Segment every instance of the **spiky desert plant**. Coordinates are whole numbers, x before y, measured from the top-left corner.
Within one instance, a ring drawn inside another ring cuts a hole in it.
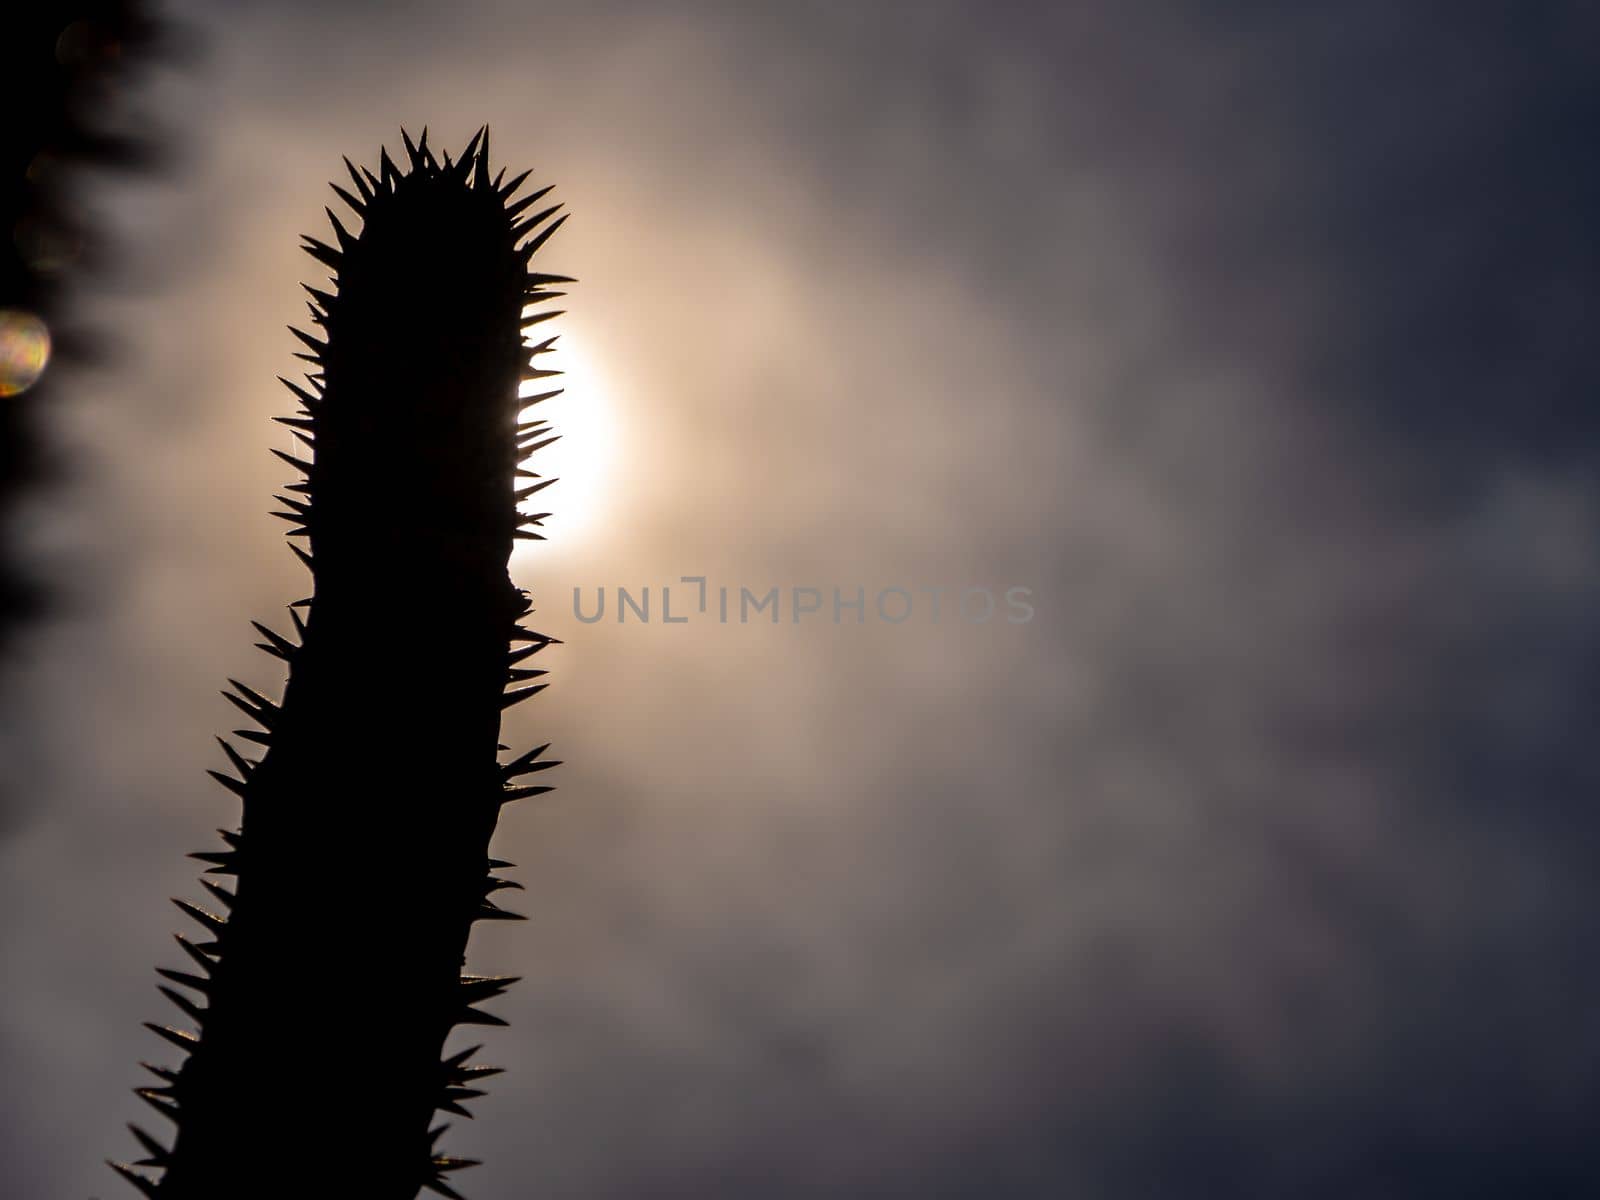
[[[441,1057],[453,1026],[504,1024],[476,1007],[513,981],[461,974],[472,923],[512,917],[489,898],[509,883],[488,848],[503,803],[550,789],[514,781],[551,765],[540,748],[499,764],[501,711],[541,691],[540,671],[518,665],[553,640],[518,624],[532,608],[507,575],[514,538],[535,538],[543,515],[521,516],[517,503],[548,484],[518,463],[552,439],[544,421],[517,422],[520,410],[556,392],[520,399],[519,382],[557,374],[535,366],[554,338],[529,348],[522,332],[559,313],[524,314],[567,277],[529,272],[529,261],[563,221],[554,205],[524,216],[550,189],[512,199],[528,175],[490,181],[487,128],[453,162],[402,132],[411,168],[403,174],[383,150],[377,175],[347,163],[355,191],[333,187],[363,222],[354,236],[329,209],[337,245],[307,239],[309,253],[334,271],[334,291],[310,288],[312,317],[327,340],[296,330],[314,367],[304,388],[284,380],[303,408],[284,420],[315,453],[307,459],[277,452],[304,475],[281,499],[315,594],[291,607],[298,643],[257,623],[263,650],[289,663],[281,705],[236,681],[227,697],[258,726],[235,735],[266,750],[258,762],[222,742],[238,777],[211,772],[242,799],[242,822],[220,851],[197,854],[213,876],[236,876],[236,890],[202,879],[227,915],[176,900],[207,932],[199,943],[177,935],[190,970],[162,970],[164,991],[199,1031],[149,1026],[188,1056],[179,1070],[151,1067],[160,1084],[138,1092],[178,1127],[171,1150],[135,1128],[158,1179],[112,1164],[146,1193],[166,1197],[414,1197],[423,1186],[453,1197],[444,1175],[467,1162],[436,1154],[435,1112],[457,1113],[492,1069],[467,1064],[471,1051]]]

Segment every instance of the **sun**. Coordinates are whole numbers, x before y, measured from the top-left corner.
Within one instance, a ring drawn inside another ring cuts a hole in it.
[[[560,440],[539,450],[519,465],[557,483],[527,498],[519,507],[524,513],[550,512],[540,529],[550,543],[518,541],[514,560],[548,544],[570,545],[595,528],[603,517],[611,462],[615,448],[610,392],[605,378],[581,333],[562,332],[548,355],[541,355],[537,365],[563,371],[561,376],[523,383],[518,394],[524,397],[562,386],[563,392],[522,410],[519,417],[547,420]],[[519,479],[519,486],[532,481]]]

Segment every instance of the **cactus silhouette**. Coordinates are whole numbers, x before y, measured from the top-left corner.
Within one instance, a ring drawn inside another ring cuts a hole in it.
[[[553,640],[518,624],[532,609],[506,571],[514,538],[533,538],[544,515],[522,516],[516,505],[549,484],[518,464],[553,438],[544,421],[518,422],[519,411],[556,392],[520,399],[519,382],[558,374],[536,366],[555,338],[528,347],[523,332],[559,312],[523,316],[569,278],[529,271],[529,261],[565,219],[554,205],[524,216],[550,189],[513,199],[528,175],[490,180],[486,126],[454,161],[402,132],[410,169],[401,173],[384,149],[377,175],[346,162],[355,191],[332,185],[363,223],[354,236],[329,209],[337,245],[306,239],[308,252],[335,272],[333,292],[310,288],[312,317],[327,340],[294,329],[313,367],[305,388],[286,381],[302,411],[283,420],[315,453],[307,460],[275,450],[305,476],[279,497],[315,594],[291,607],[298,642],[258,624],[262,649],[289,664],[281,705],[236,682],[227,697],[259,727],[234,732],[265,751],[257,762],[222,742],[237,777],[211,772],[242,799],[242,821],[219,851],[196,854],[216,877],[236,876],[235,891],[202,878],[226,915],[176,901],[208,934],[198,943],[178,935],[188,970],[161,970],[163,991],[199,1030],[149,1026],[188,1057],[139,1094],[178,1126],[171,1149],[135,1126],[145,1158],[112,1166],[148,1195],[414,1197],[422,1187],[452,1197],[446,1174],[470,1162],[436,1153],[436,1112],[468,1115],[462,1105],[495,1069],[467,1064],[473,1050],[441,1057],[454,1026],[505,1024],[476,1007],[514,981],[461,974],[472,923],[514,917],[489,897],[516,884],[499,877],[488,847],[503,803],[551,789],[515,781],[552,765],[541,746],[507,763],[498,762],[501,711],[541,691],[540,671],[519,665]]]

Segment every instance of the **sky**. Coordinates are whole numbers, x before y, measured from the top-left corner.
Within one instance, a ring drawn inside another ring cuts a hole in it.
[[[123,1195],[102,1159],[129,1157],[139,1062],[162,1052],[140,1021],[168,1019],[151,968],[176,964],[174,895],[198,897],[193,860],[238,809],[204,774],[234,716],[217,691],[232,676],[272,695],[282,681],[247,622],[284,624],[307,580],[267,512],[283,483],[293,339],[331,181],[422,126],[451,149],[488,122],[494,158],[555,187],[573,215],[540,257],[579,280],[558,323],[570,390],[544,407],[561,431],[548,541],[515,554],[513,577],[534,596],[553,686],[507,716],[506,743],[554,742],[557,792],[507,811],[495,852],[517,863],[525,921],[474,935],[471,968],[519,976],[480,1057],[508,1068],[443,1145],[485,1163],[460,1179],[474,1199],[662,1196],[1175,1198],[1593,1196],[1600,1184],[1590,1122],[1600,1096],[1596,758],[1586,733],[1600,681],[1595,305],[1600,14],[1584,3],[1222,4],[469,3],[174,4],[207,47],[201,62],[154,73],[120,119],[157,121],[187,148],[182,167],[156,179],[86,178],[83,196],[131,261],[80,301],[126,350],[61,387],[52,429],[72,472],[32,507],[17,536],[70,600],[23,641],[0,682],[8,803],[0,853],[7,986],[0,1001],[0,1141],[18,1196]],[[738,620],[738,591],[777,588],[781,619]],[[617,588],[653,595],[652,620],[617,622]],[[819,612],[793,616],[794,588],[817,588]],[[338,1139],[337,1104],[315,1119],[318,1138]]]

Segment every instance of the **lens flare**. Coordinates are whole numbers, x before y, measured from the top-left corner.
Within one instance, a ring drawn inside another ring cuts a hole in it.
[[[50,338],[47,326],[36,315],[20,310],[0,310],[0,397],[15,396],[25,391],[35,383],[43,372],[50,356]]]

